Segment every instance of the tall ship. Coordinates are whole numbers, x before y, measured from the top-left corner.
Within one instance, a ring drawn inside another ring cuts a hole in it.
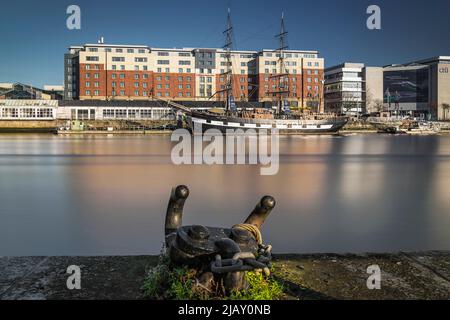
[[[185,114],[187,126],[194,132],[201,128],[203,132],[209,129],[217,129],[224,132],[228,129],[253,129],[257,131],[262,129],[266,130],[277,129],[280,134],[335,134],[348,123],[348,118],[333,115],[311,114],[296,113],[291,110],[288,99],[290,91],[290,76],[286,69],[284,51],[288,49],[286,42],[288,32],[285,30],[284,13],[281,18],[281,32],[276,36],[279,40],[279,48],[274,51],[279,58],[277,62],[277,73],[269,75],[275,85],[269,93],[273,98],[272,108],[252,108],[251,104],[246,108],[238,108],[233,95],[233,76],[232,64],[233,28],[231,22],[230,10],[228,10],[227,23],[225,32],[226,40],[224,47],[226,62],[226,70],[220,76],[226,77],[225,88],[213,94],[211,98],[218,94],[223,98],[225,106],[223,112],[213,112],[209,110],[202,111],[194,110],[173,102],[167,101],[171,106]]]

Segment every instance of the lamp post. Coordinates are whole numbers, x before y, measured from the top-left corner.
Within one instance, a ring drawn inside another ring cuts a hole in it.
[[[387,98],[388,105],[388,109],[390,113],[391,103],[391,95],[389,89],[390,88],[387,88],[385,94]]]

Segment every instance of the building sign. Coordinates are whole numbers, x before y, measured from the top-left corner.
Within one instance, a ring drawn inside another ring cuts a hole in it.
[[[448,73],[448,67],[441,67],[443,68],[439,68],[439,73]]]

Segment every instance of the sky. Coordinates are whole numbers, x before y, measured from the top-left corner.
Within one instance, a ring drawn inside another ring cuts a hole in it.
[[[279,32],[281,11],[284,12],[289,48],[303,50],[318,50],[327,67],[344,62],[360,62],[373,66],[381,66],[394,63],[400,63],[440,55],[450,55],[450,0],[411,1],[403,0],[280,0],[273,1],[251,0],[167,0],[163,1],[141,0],[111,1],[103,0],[23,0],[19,1],[2,1],[0,9],[0,82],[21,82],[41,87],[45,84],[63,84],[63,56],[69,46],[95,42],[103,36],[107,44],[140,44],[152,47],[221,47],[224,43],[223,31],[226,23],[226,11],[230,6],[234,30],[235,50],[260,50],[264,48],[278,48],[274,35]],[[81,30],[69,30],[66,26],[66,9],[71,3],[81,7]],[[381,30],[369,30],[365,24],[369,16],[366,12],[368,5],[378,5],[381,10]]]

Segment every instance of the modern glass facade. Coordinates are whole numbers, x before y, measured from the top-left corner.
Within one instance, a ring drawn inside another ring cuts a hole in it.
[[[429,70],[427,66],[413,69],[407,67],[400,70],[384,70],[384,103],[389,103],[388,99],[389,97],[388,93],[390,93],[390,103],[428,103],[429,99]]]

